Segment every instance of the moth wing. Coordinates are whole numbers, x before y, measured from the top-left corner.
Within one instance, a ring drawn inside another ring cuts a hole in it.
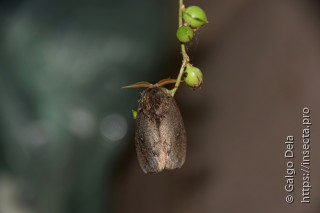
[[[154,173],[162,171],[165,167],[166,163],[166,151],[164,145],[161,141],[159,131],[157,124],[155,120],[146,116],[142,110],[138,114],[136,122],[137,122],[136,130],[135,135],[135,145],[139,163],[142,169],[146,173]]]
[[[187,141],[186,132],[181,114],[179,109],[174,99],[171,97],[169,104],[169,109],[161,123],[159,128],[161,139],[165,145],[166,149],[166,162],[165,169],[176,169],[182,167],[185,161],[186,157],[186,151]]]

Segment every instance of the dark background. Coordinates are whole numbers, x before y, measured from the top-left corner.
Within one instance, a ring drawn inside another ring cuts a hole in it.
[[[222,212],[226,213],[241,212],[252,213],[259,212],[318,213],[320,206],[319,138],[320,106],[319,92],[320,66],[320,9],[318,1],[274,0],[185,1],[186,5],[198,4],[205,9],[210,23],[201,30],[188,48],[192,63],[203,71],[204,83],[201,89],[194,91],[182,85],[175,96],[183,114],[188,136],[188,148],[187,161],[181,169],[153,175],[145,175],[139,167],[134,150],[134,121],[131,117],[131,109],[135,109],[141,89],[124,90],[120,87],[139,81],[156,82],[162,78],[176,77],[181,64],[179,45],[174,35],[177,26],[178,1],[155,1],[139,0],[135,1],[41,0],[7,0],[0,3],[0,213],[32,213],[169,212]],[[302,111],[303,107],[310,107],[311,113],[311,204],[301,204],[302,174],[299,166],[302,160]],[[286,193],[284,189],[286,172],[285,143],[287,135],[295,136],[294,161],[297,172],[295,177],[294,204],[288,205],[285,200]]]

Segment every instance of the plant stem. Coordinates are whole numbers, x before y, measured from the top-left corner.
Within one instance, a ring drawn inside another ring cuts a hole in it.
[[[171,91],[171,95],[174,96],[174,95],[178,89],[180,85],[182,76],[184,72],[186,66],[189,62],[189,56],[187,54],[185,44],[181,44],[182,63],[182,64],[174,87]],[[179,26],[180,28],[183,24],[182,16],[184,8],[183,0],[179,0]]]

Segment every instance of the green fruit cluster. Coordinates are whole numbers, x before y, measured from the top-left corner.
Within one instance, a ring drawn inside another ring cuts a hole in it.
[[[203,9],[198,6],[190,6],[184,10],[182,16],[184,24],[184,26],[179,27],[176,33],[176,35],[178,39],[181,43],[186,43],[191,41],[193,37],[193,31],[196,30],[201,27],[208,23],[207,17],[206,14]]]
[[[193,37],[193,32],[208,23],[208,20],[206,14],[203,9],[198,6],[190,6],[183,10],[182,14],[183,26],[179,27],[176,33],[176,35],[178,39],[182,44],[187,43],[191,41]],[[184,73],[184,81],[186,85],[194,89],[198,88],[202,85],[203,81],[203,75],[200,69],[188,63],[185,68]]]

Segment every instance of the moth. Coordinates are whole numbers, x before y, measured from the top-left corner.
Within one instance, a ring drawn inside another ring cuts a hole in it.
[[[139,163],[144,173],[157,173],[166,170],[171,170],[179,168],[184,164],[186,157],[187,140],[185,128],[181,114],[176,102],[166,88],[160,87],[165,84],[174,83],[175,79],[164,79],[154,85],[147,82],[138,82],[125,88],[148,87],[141,93],[141,97],[138,101],[135,136],[135,147]]]

